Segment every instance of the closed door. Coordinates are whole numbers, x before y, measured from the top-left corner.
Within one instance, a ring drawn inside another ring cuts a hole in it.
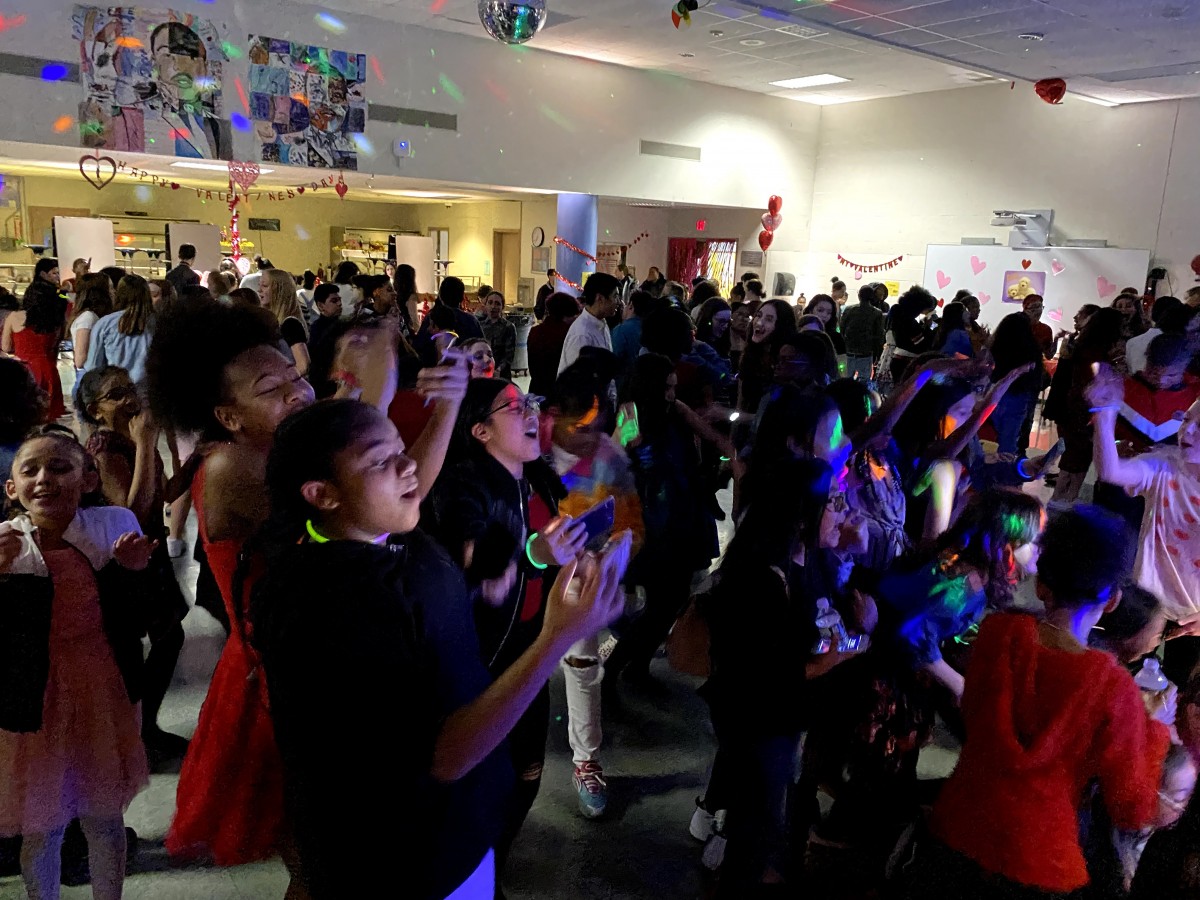
[[[519,231],[496,230],[493,237],[494,261],[492,277],[492,286],[503,293],[507,303],[510,307],[515,304],[520,270]]]

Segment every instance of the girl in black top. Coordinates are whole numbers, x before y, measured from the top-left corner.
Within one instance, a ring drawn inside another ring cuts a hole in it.
[[[563,601],[577,564],[569,561],[555,582],[538,637],[495,681],[481,662],[462,574],[444,551],[415,528],[419,515],[416,469],[395,429],[381,412],[353,400],[323,401],[290,417],[277,431],[266,474],[272,514],[264,536],[271,565],[254,589],[254,637],[262,652],[276,734],[284,761],[287,796],[309,894],[313,899],[385,896],[400,880],[405,898],[492,896],[492,854],[511,777],[500,744],[539,692],[572,642],[601,628],[618,614],[621,602],[617,585],[628,549],[627,537],[587,568],[578,604]],[[378,742],[377,720],[382,708],[401,730],[376,766],[363,767],[362,749]]]

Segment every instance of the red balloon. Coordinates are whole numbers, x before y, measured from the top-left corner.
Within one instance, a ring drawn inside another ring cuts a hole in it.
[[[1198,276],[1200,276],[1200,255],[1197,255],[1191,262],[1191,267],[1194,273]]]
[[[768,250],[773,241],[773,234],[768,231],[762,231],[758,236],[758,241],[760,248],[764,251]]]
[[[1035,90],[1039,97],[1049,104],[1054,105],[1060,104],[1067,90],[1066,81],[1060,78],[1038,80],[1035,85]]]
[[[768,205],[768,209],[772,215],[777,215],[781,210],[783,201],[782,198],[777,195],[773,195],[769,198]]]

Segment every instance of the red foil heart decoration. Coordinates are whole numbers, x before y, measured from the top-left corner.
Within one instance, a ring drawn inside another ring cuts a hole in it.
[[[117,171],[117,164],[110,156],[83,156],[79,162],[79,168],[82,176],[94,187],[99,191],[103,189],[115,179]],[[86,164],[91,164],[94,172],[84,168]],[[102,171],[101,164],[105,164],[108,170]]]
[[[758,236],[758,241],[760,248],[764,251],[768,250],[773,241],[773,233],[766,231],[762,231]]]
[[[773,216],[778,215],[782,207],[783,199],[777,195],[771,195],[768,202],[768,209]]]
[[[1060,78],[1041,79],[1034,84],[1035,90],[1039,97],[1049,104],[1054,105],[1060,105],[1067,89],[1066,81]]]
[[[348,187],[344,181],[339,181],[335,186],[335,190],[338,194],[340,198],[344,198],[348,191]]]
[[[260,176],[261,169],[258,163],[252,162],[229,161],[228,167],[231,180],[236,184],[241,187],[243,192],[247,191],[256,183]]]

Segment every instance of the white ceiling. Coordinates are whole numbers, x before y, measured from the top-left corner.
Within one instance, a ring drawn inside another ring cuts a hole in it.
[[[1048,77],[1066,77],[1072,93],[1120,103],[1200,95],[1200,0],[810,0],[713,0],[693,16],[692,26],[676,31],[670,21],[671,0],[546,0],[550,11],[547,27],[529,43],[531,47],[641,68],[664,70],[694,80],[821,103],[835,103],[970,86],[990,81],[981,74],[1030,81]],[[488,39],[478,20],[476,0],[383,0],[327,0],[327,9],[386,17],[391,23],[416,25]],[[783,93],[769,82],[828,72],[850,79],[849,83]],[[1043,32],[1045,40],[1030,43],[1017,37],[1024,32]]]

